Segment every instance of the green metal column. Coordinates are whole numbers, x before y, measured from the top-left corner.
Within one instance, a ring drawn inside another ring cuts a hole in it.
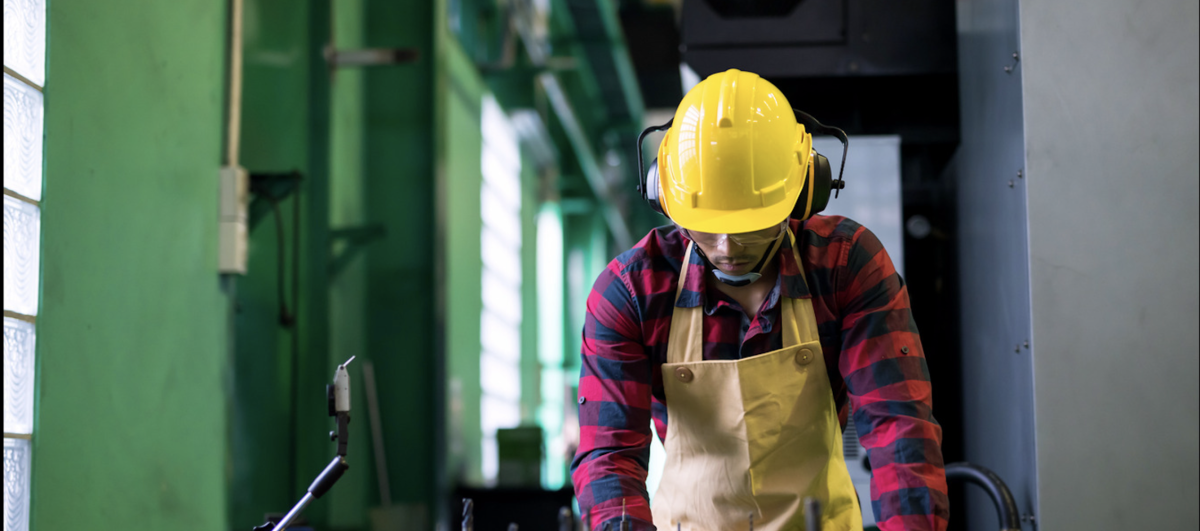
[[[308,102],[306,160],[308,169],[301,185],[302,235],[300,252],[301,262],[299,271],[300,287],[298,306],[299,346],[295,380],[298,387],[294,390],[297,440],[296,478],[292,491],[301,494],[335,455],[335,446],[327,437],[334,421],[323,413],[328,409],[323,387],[332,381],[335,364],[346,361],[330,345],[329,281],[328,266],[331,257],[330,230],[330,127],[331,81],[330,72],[322,53],[330,41],[331,21],[331,0],[308,0],[307,46],[301,47],[303,60],[307,63]],[[305,514],[318,526],[327,525],[331,508],[327,504],[314,504]],[[367,436],[366,423],[359,422],[350,432],[358,437]],[[360,420],[364,417],[361,407],[351,413]]]
[[[296,436],[296,421],[305,413],[296,400],[300,392],[320,393],[321,389],[298,383],[292,334],[280,325],[280,282],[289,308],[293,311],[298,307],[292,296],[294,223],[292,213],[297,204],[294,196],[279,203],[280,217],[268,213],[250,232],[247,274],[237,280],[234,369],[234,402],[231,439],[232,471],[230,527],[237,529],[262,523],[265,512],[284,512],[299,499],[303,487],[297,487],[311,467],[297,467],[301,438]],[[309,44],[310,3],[273,0],[246,0],[244,7],[243,91],[241,123],[241,165],[251,172],[299,172],[304,175],[303,200],[313,200],[313,191],[308,182],[313,178],[307,153],[310,141],[309,118],[310,109]],[[278,236],[281,224],[286,247],[281,257]],[[309,302],[301,300],[298,308],[310,315]],[[315,507],[305,516],[316,517],[321,508]],[[303,329],[310,325],[303,319],[296,324]]]
[[[387,445],[389,473],[393,502],[432,518],[435,495],[434,480],[437,427],[435,420],[439,322],[436,311],[435,272],[434,119],[434,89],[433,0],[398,1],[366,0],[364,47],[416,48],[418,61],[398,65],[373,67],[364,71],[364,187],[367,224],[381,226],[386,236],[366,249],[365,349],[376,366],[383,433]],[[373,480],[370,485],[372,505],[378,498]],[[365,434],[366,416],[361,416],[360,433]]]
[[[332,255],[329,264],[329,318],[330,364],[339,363],[354,355],[357,359],[350,367],[353,412],[352,435],[348,450],[351,466],[328,496],[330,529],[364,529],[369,525],[368,514],[371,506],[379,504],[370,487],[378,484],[372,445],[363,369],[365,362],[371,359],[366,350],[366,298],[368,290],[364,249],[380,243],[378,231],[367,224],[364,152],[366,109],[364,101],[365,68],[341,68],[331,72],[329,160],[329,220]],[[332,34],[330,40],[336,49],[357,49],[365,46],[365,0],[338,0],[332,3]]]

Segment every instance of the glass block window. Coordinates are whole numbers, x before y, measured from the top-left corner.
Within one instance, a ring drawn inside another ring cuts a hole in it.
[[[39,263],[40,210],[37,206],[5,194],[3,210],[4,263],[4,309],[28,316],[36,315],[38,305]]]
[[[4,526],[5,531],[28,531],[29,512],[30,460],[30,443],[29,439],[11,438],[6,436],[4,440],[4,480],[5,484],[4,501],[4,511],[5,515]]]
[[[39,201],[41,197],[42,142],[43,136],[42,103],[42,93],[31,86],[6,73],[3,77],[4,109],[4,187],[35,201]]]
[[[4,100],[4,192],[3,215],[4,261],[4,355],[3,369],[4,447],[4,514],[3,531],[27,531],[29,527],[31,446],[33,436],[36,326],[40,288],[40,229],[43,182],[43,86],[45,79],[45,0],[4,0],[3,96]]]
[[[521,376],[520,372],[522,303],[521,298],[521,211],[520,154],[517,135],[505,114],[492,96],[483,98],[481,124],[483,141],[481,164],[483,180],[480,192],[482,224],[481,228],[482,292],[480,376],[481,389],[482,471],[485,481],[495,483],[499,468],[496,433],[498,429],[516,427],[520,422]]]
[[[40,86],[44,85],[45,69],[45,0],[4,0],[4,66],[14,71],[36,85]]]
[[[4,429],[5,433],[32,434],[33,379],[35,335],[34,324],[5,316],[4,321],[4,355],[3,372],[4,392],[3,396],[4,406]]]

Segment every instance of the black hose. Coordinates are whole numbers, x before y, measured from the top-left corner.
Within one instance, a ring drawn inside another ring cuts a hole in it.
[[[945,472],[947,480],[954,479],[961,479],[980,486],[986,491],[993,501],[999,516],[1002,531],[1019,531],[1021,528],[1019,511],[1010,490],[1002,479],[992,471],[982,466],[964,462],[945,465]]]

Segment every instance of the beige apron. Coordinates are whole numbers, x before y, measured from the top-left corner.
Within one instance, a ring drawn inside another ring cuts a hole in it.
[[[702,307],[674,308],[666,361],[662,370],[669,425],[665,442],[666,458],[662,479],[652,504],[653,521],[660,531],[722,531],[746,530],[752,512],[756,531],[803,531],[803,499],[812,496],[821,503],[822,531],[862,531],[861,510],[843,458],[841,431],[821,349],[811,299],[792,299],[780,296],[783,349],[739,360],[703,361]],[[692,250],[689,243],[677,289],[677,298],[683,287]],[[796,263],[800,267],[794,235],[788,230]]]

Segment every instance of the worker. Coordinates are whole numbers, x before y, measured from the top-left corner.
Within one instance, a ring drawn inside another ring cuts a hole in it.
[[[828,160],[812,149],[812,131],[825,127],[813,120],[801,124],[783,94],[771,83],[753,73],[731,70],[706,78],[687,93],[667,126],[654,163],[642,178],[642,197],[674,223],[652,230],[631,249],[612,260],[596,280],[587,301],[578,396],[580,440],[571,468],[576,496],[593,529],[618,528],[624,508],[634,530],[734,531],[747,529],[796,531],[804,529],[804,499],[819,501],[823,531],[862,530],[862,511],[841,450],[844,424],[854,422],[872,467],[870,504],[880,530],[945,530],[949,514],[939,426],[932,415],[929,374],[904,283],[878,239],[868,229],[845,217],[813,215],[842,184],[831,180]],[[652,420],[665,449],[665,466],[652,505],[646,487]]]

